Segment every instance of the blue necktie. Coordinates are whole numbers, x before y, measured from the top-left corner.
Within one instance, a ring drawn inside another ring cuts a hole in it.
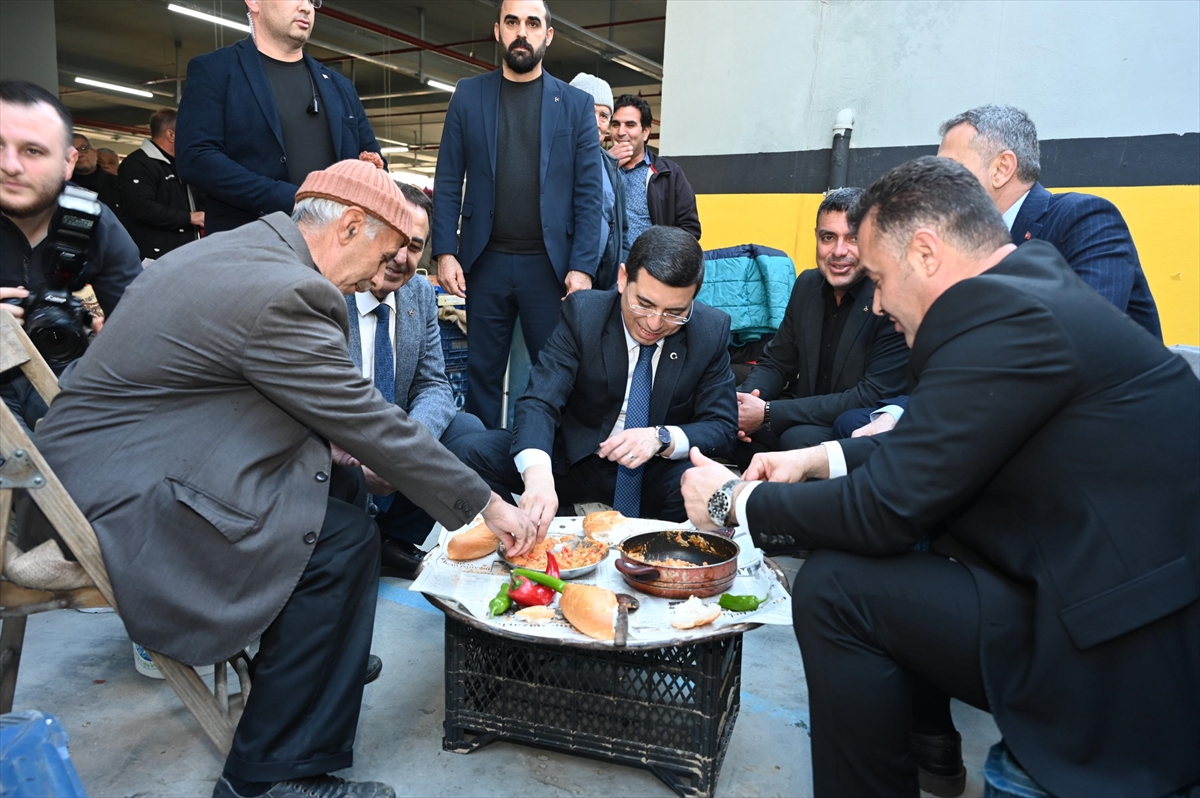
[[[377,389],[388,403],[395,403],[395,369],[389,325],[390,308],[385,304],[381,303],[372,311],[377,318],[374,348],[374,382]],[[393,500],[395,494],[384,496],[373,496],[373,501],[380,512],[386,512]]]
[[[642,345],[630,385],[624,424],[624,429],[635,429],[648,426],[650,404],[652,389],[652,361],[657,345]],[[644,465],[634,469],[619,465],[617,476],[613,507],[627,517],[635,518],[640,516],[641,489]]]

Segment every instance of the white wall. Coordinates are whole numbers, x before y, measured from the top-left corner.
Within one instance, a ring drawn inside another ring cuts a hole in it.
[[[668,0],[665,44],[661,147],[665,155],[706,155],[823,149],[830,145],[832,123],[839,109],[851,106],[858,115],[851,146],[878,147],[936,143],[939,123],[958,112],[990,101],[1022,106],[1034,119],[1042,139],[1108,137],[1200,131],[1200,2],[1185,0]]]

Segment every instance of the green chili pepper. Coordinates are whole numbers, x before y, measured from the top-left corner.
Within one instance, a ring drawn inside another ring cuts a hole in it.
[[[733,611],[740,612],[753,611],[768,600],[769,594],[760,599],[753,595],[741,595],[723,594],[718,601],[720,607]]]
[[[495,617],[504,614],[511,607],[511,600],[509,596],[510,583],[505,582],[500,589],[498,593],[489,603],[489,617]]]
[[[563,588],[567,583],[563,580],[542,572],[523,568],[514,568],[512,573],[526,578],[533,582],[546,586],[558,592],[562,592]]]

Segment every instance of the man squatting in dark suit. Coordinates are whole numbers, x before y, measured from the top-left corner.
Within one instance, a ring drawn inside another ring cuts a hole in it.
[[[673,227],[651,227],[638,238],[619,272],[616,290],[577,292],[562,303],[561,317],[532,373],[528,390],[516,403],[514,431],[494,430],[464,440],[464,460],[504,497],[520,492],[520,504],[541,531],[548,527],[561,503],[607,502],[627,516],[682,521],[686,517],[679,488],[690,446],[717,457],[731,452],[736,435],[736,402],[728,347],[731,318],[725,313],[695,301],[704,277],[703,253],[693,235]]]
[[[1195,530],[1200,511],[1200,384],[1186,362],[1082,281],[1048,242],[1014,246],[1000,212],[968,169],[945,158],[924,157],[897,167],[876,180],[850,214],[867,274],[876,284],[875,311],[891,317],[912,348],[910,366],[915,379],[908,410],[892,433],[795,451],[757,455],[742,480],[698,454],[682,482],[689,518],[704,529],[739,523],[767,553],[815,550],[797,576],[793,592],[794,628],[802,652],[810,699],[814,788],[817,795],[918,795],[918,772],[910,748],[914,691],[921,682],[993,714],[1008,748],[1037,783],[1053,795],[1165,795],[1200,779],[1200,541]],[[922,534],[933,536],[936,555],[909,550]]]
[[[490,428],[500,427],[500,410],[515,321],[519,315],[523,336],[533,365],[553,328],[563,296],[592,286],[599,265],[603,190],[602,165],[592,96],[544,72],[542,62],[553,35],[549,10],[543,0],[502,0],[493,33],[503,52],[502,69],[459,81],[447,109],[436,168],[432,252],[437,261],[439,282],[446,292],[469,298],[467,409]],[[525,386],[511,386],[515,394]]]
[[[768,345],[763,356],[738,389],[739,437],[735,459],[743,470],[756,452],[805,448],[833,438],[832,425],[838,416],[850,409],[874,405],[879,400],[904,391],[908,352],[903,337],[883,318],[870,312],[875,289],[859,261],[857,238],[846,221],[846,213],[863,191],[859,188],[843,188],[828,192],[816,214],[816,269],[805,270],[797,278],[779,331]]]
[[[280,213],[172,251],[128,287],[117,313],[62,382],[62,389],[35,436],[36,444],[95,529],[124,623],[133,641],[190,665],[224,661],[261,636],[253,670],[254,684],[213,796],[227,798],[271,793],[272,798],[388,798],[395,794],[387,785],[344,782],[324,774],[351,766],[377,600],[380,538],[370,514],[360,461],[447,527],[466,525],[481,510],[490,528],[522,551],[531,548],[537,536],[526,515],[505,503],[398,404],[385,400],[349,357],[346,295],[377,282],[406,241],[408,207],[388,173],[361,161],[344,161],[310,175],[299,191],[293,218]]]
[[[976,176],[1003,216],[1017,247],[1031,240],[1044,240],[1055,246],[1073,271],[1089,286],[1161,341],[1162,335],[1158,312],[1129,230],[1119,210],[1105,198],[1075,192],[1052,194],[1040,184],[1040,149],[1036,126],[1024,111],[1012,106],[991,104],[971,109],[948,120],[940,126],[941,143],[937,154],[963,164]],[[903,412],[907,397],[890,400],[884,408],[867,403],[841,417],[835,426],[835,437],[847,437],[870,421],[870,426],[858,434],[876,434],[892,428]]]
[[[365,378],[371,379],[383,396],[403,408],[411,419],[421,422],[442,445],[457,454],[456,444],[465,435],[485,430],[478,418],[456,410],[453,393],[445,371],[436,297],[428,280],[416,273],[429,237],[433,206],[429,197],[417,187],[401,182],[399,187],[409,210],[408,244],[386,268],[379,285],[347,297],[350,322],[348,351]],[[416,548],[426,539],[435,522],[431,516],[368,468],[363,468],[376,510],[375,519],[381,534],[381,576],[414,579],[423,553]]]

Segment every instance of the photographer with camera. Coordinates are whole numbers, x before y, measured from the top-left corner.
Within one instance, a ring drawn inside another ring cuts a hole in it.
[[[105,317],[110,315],[127,287],[142,270],[137,247],[111,210],[98,201],[96,194],[67,184],[79,155],[72,145],[72,117],[58,99],[40,86],[22,81],[0,81],[0,312],[9,312],[18,319],[56,374],[81,355],[99,324],[72,293],[90,283]],[[22,374],[16,370],[0,375],[0,395],[22,422],[31,429],[47,408]]]

